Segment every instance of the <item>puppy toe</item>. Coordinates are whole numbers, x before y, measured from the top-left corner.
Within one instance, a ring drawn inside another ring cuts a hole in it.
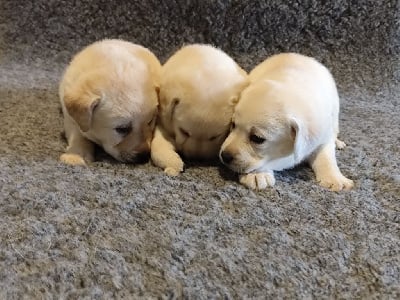
[[[184,167],[184,163],[177,153],[174,152],[174,154],[170,159],[170,165],[165,168],[164,171],[164,172],[170,176],[176,176],[183,172]]]
[[[342,187],[345,190],[349,190],[353,188],[354,186],[354,181],[343,176]]]
[[[255,179],[256,189],[260,189],[258,190],[265,189],[268,185],[267,180],[265,176],[260,176],[260,174],[256,174],[255,177]]]
[[[267,173],[263,173],[266,179],[268,186],[274,186],[275,184],[275,178],[273,174]]]
[[[60,156],[60,160],[64,163],[70,165],[75,165],[86,166],[86,163],[84,159],[79,155],[77,154],[65,153]]]
[[[266,188],[269,186],[273,186],[275,183],[275,179],[273,175],[274,174],[266,173],[248,173],[250,174],[245,174],[240,176],[240,183],[244,185],[249,188],[254,189],[261,190]]]
[[[349,190],[354,187],[354,182],[340,174],[341,175],[332,176],[325,178],[319,180],[319,183],[321,186],[331,190],[331,191],[338,192],[344,190]]]
[[[166,174],[170,176],[175,176],[179,175],[180,172],[183,172],[184,168],[184,163],[180,157],[176,152],[172,151],[166,151],[162,152],[158,151],[156,152],[152,152],[152,160],[155,165],[163,169]]]
[[[176,169],[172,167],[168,167],[164,169],[164,171],[167,175],[172,176],[177,176],[179,175],[181,171]]]
[[[340,150],[344,149],[346,146],[345,142],[342,141],[338,139],[336,139],[335,142],[336,148]]]
[[[255,174],[256,183],[257,187],[259,190],[267,188],[268,186],[272,186],[275,184],[275,180],[274,176],[268,173],[257,173],[259,174]]]
[[[256,189],[255,175],[250,173],[251,174],[246,174],[240,175],[240,176],[239,180],[241,184],[251,189]]]

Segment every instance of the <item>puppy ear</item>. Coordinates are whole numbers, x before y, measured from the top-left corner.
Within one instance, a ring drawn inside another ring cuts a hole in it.
[[[171,102],[171,103],[169,107],[170,112],[169,113],[170,117],[170,121],[172,122],[175,111],[176,108],[180,101],[180,99],[178,98],[174,98]]]
[[[294,158],[296,162],[297,163],[303,160],[307,153],[306,152],[308,141],[307,133],[305,132],[303,124],[297,119],[295,118],[290,118],[290,122],[289,122],[291,133],[291,137],[293,141],[294,145]]]
[[[250,82],[248,78],[247,73],[245,79],[238,84],[237,84],[235,88],[237,92],[236,91],[236,95],[232,96],[230,100],[230,104],[234,106],[238,103],[241,96],[242,91],[248,86],[249,86]]]
[[[100,102],[100,97],[95,95],[91,96],[75,97],[71,95],[66,94],[64,97],[64,101],[66,109],[68,113],[74,120],[78,125],[83,132],[87,132],[90,128],[92,120],[93,112]]]

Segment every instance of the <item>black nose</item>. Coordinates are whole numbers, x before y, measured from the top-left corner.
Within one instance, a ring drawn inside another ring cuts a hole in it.
[[[223,163],[227,164],[231,163],[234,157],[228,152],[222,151],[220,157],[221,155],[221,159]]]

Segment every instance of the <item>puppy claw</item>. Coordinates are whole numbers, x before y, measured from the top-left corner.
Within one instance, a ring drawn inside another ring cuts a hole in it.
[[[84,159],[79,155],[77,154],[65,153],[60,156],[60,160],[64,163],[70,165],[74,165],[87,166],[87,165]]]
[[[240,183],[247,187],[252,189],[261,190],[266,188],[269,186],[273,186],[275,183],[275,179],[273,174],[269,173],[248,173],[250,174],[246,174],[240,175]]]
[[[335,144],[337,149],[341,150],[345,148],[347,146],[345,142],[342,141],[337,138],[336,137]]]
[[[354,182],[340,174],[340,175],[331,176],[319,180],[319,184],[323,187],[335,192],[338,192],[342,190],[349,190],[353,188],[354,186]]]

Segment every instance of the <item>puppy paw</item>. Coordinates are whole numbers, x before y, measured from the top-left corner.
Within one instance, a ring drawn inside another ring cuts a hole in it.
[[[168,175],[171,176],[177,176],[182,172],[183,172],[184,167],[184,163],[178,154],[174,153],[176,155],[171,155],[171,156],[168,161],[168,165],[164,168],[164,172]]]
[[[340,150],[344,149],[346,146],[345,142],[342,141],[337,138],[336,137],[335,144],[337,149]]]
[[[349,190],[354,187],[354,182],[351,180],[345,177],[341,174],[336,174],[332,175],[329,175],[323,178],[317,179],[322,187],[324,187],[331,190],[332,191],[338,192],[342,190]]]
[[[178,170],[174,168],[170,167],[168,167],[164,169],[164,173],[165,173],[170,176],[177,176],[184,170],[182,169],[183,170]]]
[[[65,153],[60,156],[60,160],[64,163],[70,165],[75,165],[86,166],[86,162],[85,162],[84,158],[77,154],[67,153]]]
[[[275,183],[275,179],[273,174],[269,173],[250,173],[248,174],[244,174],[239,176],[240,183],[249,188],[259,190],[267,188],[269,186],[273,186]]]

